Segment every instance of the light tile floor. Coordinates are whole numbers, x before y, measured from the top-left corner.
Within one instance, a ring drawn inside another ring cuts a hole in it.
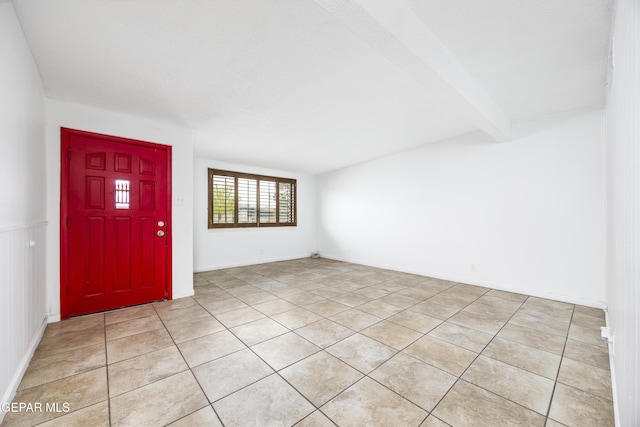
[[[2,426],[244,426],[501,426],[613,426],[612,396],[607,348],[598,335],[605,319],[602,310],[381,269],[321,259],[304,259],[194,274],[195,296],[73,319],[49,325],[13,401],[43,404],[43,411],[8,412]]]

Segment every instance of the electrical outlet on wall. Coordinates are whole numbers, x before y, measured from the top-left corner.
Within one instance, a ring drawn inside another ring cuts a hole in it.
[[[472,272],[476,272],[477,270],[476,264],[470,264],[470,271]]]

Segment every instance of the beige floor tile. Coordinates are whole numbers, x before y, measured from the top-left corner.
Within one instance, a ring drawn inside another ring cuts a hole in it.
[[[603,369],[609,370],[610,365],[609,360],[608,348],[603,346],[587,344],[581,341],[576,341],[568,338],[565,350],[564,357],[594,366]]]
[[[421,289],[425,289],[431,291],[436,294],[444,291],[453,287],[456,283],[444,280],[432,278],[423,278],[423,282],[419,285]]]
[[[548,417],[545,427],[568,427],[564,424],[562,424]]]
[[[184,371],[113,398],[110,402],[112,426],[139,426],[166,425],[208,405],[207,399],[190,371]],[[169,406],[167,402],[173,402]]]
[[[65,415],[64,409],[66,403],[71,413],[108,399],[106,367],[96,369],[17,392],[13,402],[30,403],[34,405],[39,402],[42,406],[42,411],[20,412],[8,412],[5,416],[2,426],[32,426]],[[45,403],[56,404],[60,412],[46,410]]]
[[[401,350],[422,336],[423,334],[395,323],[385,320],[359,332],[362,334],[376,340],[397,350]]]
[[[271,293],[281,298],[298,294],[305,292],[305,291],[296,287],[292,286],[288,286],[281,288],[272,290]]]
[[[391,292],[389,292],[379,289],[368,287],[351,292],[356,295],[360,295],[371,299],[377,299],[385,296],[389,294]]]
[[[527,300],[528,296],[526,295],[515,293],[499,290],[493,289],[486,293],[487,296],[491,296],[500,298],[519,302],[523,302]]]
[[[202,307],[211,314],[216,315],[224,313],[230,311],[248,307],[249,306],[239,299],[234,297],[229,299],[218,301],[207,302],[201,303]]]
[[[282,299],[299,306],[304,306],[323,301],[325,301],[327,298],[307,292],[297,294],[284,297]]]
[[[551,316],[550,313],[545,313],[544,308],[526,307],[524,306],[517,311],[509,321],[509,323],[540,331],[545,333],[557,335],[562,337],[566,337],[569,327],[569,318]]]
[[[107,400],[101,402],[76,411],[75,411],[39,425],[41,427],[84,427],[88,426],[97,427],[109,427],[109,408]]]
[[[317,288],[308,292],[322,298],[327,299],[341,295],[348,292],[339,288],[340,287],[322,286],[324,287]]]
[[[417,426],[429,415],[423,410],[374,381],[365,377],[330,401],[320,409],[339,426],[353,426],[383,427],[404,425],[409,426]]]
[[[568,338],[574,340],[583,342],[592,345],[596,346],[607,347],[607,344],[602,340],[601,335],[600,326],[595,327],[591,327],[583,326],[578,324],[572,323],[569,330]]]
[[[331,300],[350,307],[356,307],[371,301],[371,298],[366,297],[362,295],[351,293],[345,293],[347,294],[342,294],[331,298]]]
[[[325,348],[355,333],[354,331],[327,319],[324,319],[296,330],[295,332],[321,348]]]
[[[200,426],[215,427],[223,427],[212,407],[209,405],[170,424],[171,427],[196,427]]]
[[[107,342],[107,360],[109,364],[115,363],[126,359],[134,357],[154,351],[174,345],[170,336],[166,329],[162,328],[122,338]]]
[[[370,275],[359,277],[355,277],[351,279],[351,282],[361,285],[366,286],[370,286],[375,285],[381,283],[385,281],[385,277],[380,277],[376,274],[372,274]]]
[[[461,297],[456,294],[445,294],[444,292],[431,297],[427,301],[454,309],[461,310],[475,300],[478,297],[473,297],[469,298]]]
[[[243,349],[246,347],[238,338],[228,331],[225,330],[191,340],[178,344],[179,349],[189,366],[193,367]]]
[[[435,318],[442,320],[445,320],[457,313],[461,309],[446,306],[433,302],[429,299],[414,306],[409,309],[409,310],[413,311]]]
[[[196,306],[178,309],[159,311],[159,315],[166,327],[168,327],[186,323],[199,319],[210,318],[212,314],[197,304]]]
[[[246,284],[246,285],[230,288],[226,290],[228,293],[242,300],[241,296],[246,295],[253,294],[257,292],[261,292],[261,289],[249,284]]]
[[[599,317],[595,317],[581,312],[574,312],[570,323],[593,329],[599,332],[601,327],[606,326],[606,320]]]
[[[105,339],[104,334],[104,326],[95,326],[79,330],[61,331],[55,334],[45,334],[34,353],[33,359],[50,356],[54,354],[65,352],[99,344],[103,344]]]
[[[350,309],[330,317],[329,319],[346,327],[355,331],[359,331],[381,321],[382,319],[367,313],[365,313],[356,309]]]
[[[194,294],[196,295],[192,299],[200,304],[207,304],[227,300],[236,298],[224,290],[216,290],[211,292],[203,293],[199,292],[197,287]]]
[[[320,348],[296,334],[291,332],[250,347],[254,352],[270,365],[273,369],[277,371],[321,350]]]
[[[244,302],[249,305],[255,305],[274,300],[279,298],[276,295],[257,289],[257,292],[247,294],[238,296],[238,298]]]
[[[545,423],[545,417],[537,413],[465,381],[459,380],[433,411],[432,415],[453,426],[484,426],[488,427],[499,426],[526,427],[542,427]]]
[[[319,302],[304,306],[306,309],[311,311],[321,316],[325,317],[329,317],[339,313],[350,309],[351,307],[347,305],[339,303],[335,301],[331,300],[327,300]]]
[[[393,293],[383,297],[378,300],[378,301],[386,303],[404,309],[411,307],[423,301],[409,296],[403,295],[397,293]]]
[[[558,355],[540,350],[512,341],[504,340],[500,338],[496,337],[487,347],[483,352],[483,355],[517,367],[547,378],[555,381],[559,369],[561,357]]]
[[[170,376],[188,369],[188,367],[179,351],[174,345],[154,352],[149,353],[110,365],[108,370],[109,390],[110,397],[114,397],[150,383]]]
[[[213,404],[214,408],[219,415],[225,426],[232,427],[251,427],[274,426],[278,425],[285,426],[293,425],[314,411],[314,407],[278,375],[271,375]]]
[[[558,382],[571,386],[575,388],[606,399],[612,401],[612,397],[611,374],[609,370],[602,369],[567,358],[563,358],[558,377]]]
[[[106,312],[104,315],[104,321],[105,325],[111,325],[117,323],[134,319],[142,318],[150,316],[157,316],[156,312],[152,304],[143,305]]]
[[[297,308],[298,306],[288,301],[281,299],[270,301],[252,306],[262,313],[268,316],[272,316],[281,313]]]
[[[220,321],[226,328],[231,328],[252,322],[259,319],[265,318],[266,316],[260,312],[250,307],[242,308],[215,315],[218,321]]]
[[[501,321],[506,323],[509,319],[518,309],[517,307],[507,307],[499,306],[495,304],[491,304],[492,301],[488,299],[493,297],[482,296],[477,300],[465,307],[462,311],[482,315],[492,319]],[[498,298],[495,299],[499,301],[505,301]],[[481,301],[481,297],[486,299]]]
[[[367,374],[376,368],[396,354],[396,350],[377,341],[360,334],[356,334],[326,349],[329,353],[363,373]]]
[[[399,295],[403,295],[423,301],[435,295],[437,292],[432,291],[427,289],[419,288],[409,287],[398,292]]]
[[[222,294],[220,293],[226,292],[221,288],[217,286],[212,283],[199,281],[200,280],[194,280],[193,285],[194,296],[192,297],[196,302],[200,299],[195,297],[203,297],[207,295]]]
[[[475,296],[476,298],[487,293],[491,289],[484,287],[461,283],[456,283],[453,287],[445,291],[445,293],[448,293],[464,295],[469,295],[470,298]]]
[[[323,318],[319,315],[303,308],[298,308],[289,311],[272,316],[272,319],[283,325],[291,330],[299,328],[315,322]]]
[[[577,313],[588,315],[602,320],[603,322],[605,319],[605,313],[603,309],[599,308],[588,307],[579,305],[575,305],[574,311],[574,315]]]
[[[335,424],[326,417],[321,411],[316,411],[311,414],[296,424],[295,423],[295,427],[335,427]]]
[[[403,353],[399,353],[369,374],[369,376],[427,411],[431,411],[456,381],[456,377]]]
[[[279,373],[302,394],[314,404],[319,407],[328,401],[360,379],[363,375],[359,372],[326,352],[322,351],[315,354],[288,367]]]
[[[521,306],[523,301],[520,301],[511,299],[507,299],[487,293],[487,294],[481,296],[476,302],[482,304],[506,310],[510,313],[513,313],[518,310]]]
[[[225,330],[225,327],[217,320],[211,316],[203,318],[176,324],[170,324],[166,326],[175,343],[179,343],[191,340],[200,337]]]
[[[262,319],[248,323],[244,325],[233,328],[231,331],[235,335],[248,346],[251,346],[283,334],[289,332],[289,330],[280,324],[270,318],[264,318]]]
[[[53,355],[32,360],[19,386],[18,391],[88,371],[93,370],[106,365],[106,358],[105,343],[93,345],[62,353],[57,353]]]
[[[378,289],[391,293],[395,293],[403,290],[407,288],[408,287],[400,282],[394,280],[390,280],[388,281],[384,281],[378,284],[372,286],[372,288]]]
[[[405,310],[388,318],[387,320],[422,333],[427,333],[442,323],[442,320],[409,310]]]
[[[398,313],[403,310],[402,308],[376,300],[375,300],[357,307],[359,310],[383,319],[394,315]]]
[[[504,325],[508,319],[506,318],[500,319],[484,314],[479,314],[466,311],[460,311],[447,320],[450,322],[473,329],[493,335],[497,334]]]
[[[429,336],[424,336],[404,350],[404,352],[425,362],[452,374],[459,377],[464,371],[473,361],[477,357],[477,353],[465,349]]]
[[[214,402],[273,373],[272,369],[249,349],[245,349],[199,366],[193,369],[194,374],[210,401]]]
[[[50,323],[47,326],[43,337],[45,338],[57,335],[58,334],[67,332],[80,331],[85,329],[102,328],[105,324],[105,315],[101,313],[99,314],[95,314],[77,317],[58,322]]]
[[[557,335],[518,325],[508,322],[497,335],[497,337],[522,344],[531,347],[558,355],[562,355],[565,345],[566,337]]]
[[[574,305],[572,304],[558,301],[536,297],[531,296],[527,299],[526,303],[527,305],[531,304],[541,306],[558,310],[565,310],[569,312],[573,311]]]
[[[453,323],[449,322],[444,322],[439,326],[432,330],[428,335],[472,351],[478,353],[482,351],[495,335],[493,335]]]
[[[172,311],[179,310],[189,309],[189,308],[193,309],[199,307],[199,305],[193,297],[188,297],[172,300],[159,302],[152,304],[158,315],[162,316]],[[217,292],[223,292],[222,290]]]
[[[461,378],[480,387],[537,412],[542,415],[546,415],[553,391],[554,381],[521,369],[484,356],[479,356],[467,370]]]
[[[610,401],[563,384],[558,383],[555,389],[551,406],[549,413],[550,418],[568,426],[576,427],[581,426],[596,426],[601,427],[614,426],[614,419],[613,408]]]
[[[128,320],[112,324],[106,325],[106,337],[107,341],[110,341],[128,336],[135,335],[140,333],[162,328],[165,327],[158,316],[155,313],[150,316]]]
[[[419,426],[422,427],[449,427],[449,424],[446,423],[436,417],[432,415],[431,415]]]
[[[325,283],[321,283],[317,281],[304,281],[306,282],[297,283],[296,286],[297,288],[302,289],[306,292],[308,292],[325,286],[326,284]]]

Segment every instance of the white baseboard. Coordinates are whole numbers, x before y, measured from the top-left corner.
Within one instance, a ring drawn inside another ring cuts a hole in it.
[[[21,381],[38,346],[45,331],[49,319],[45,316],[38,332],[34,337],[31,342],[26,353],[23,357],[7,389],[0,400],[0,403],[10,403],[14,398]],[[0,424],[2,423],[5,413],[4,411],[0,411]]]
[[[615,426],[621,426],[620,422],[618,401],[617,386],[615,371],[614,360],[615,360],[614,355],[615,348],[614,347],[614,341],[608,342],[608,349],[610,368],[611,382],[613,403],[614,415],[614,420]],[[607,310],[605,310],[606,325],[609,329],[610,325],[609,318],[609,314]]]

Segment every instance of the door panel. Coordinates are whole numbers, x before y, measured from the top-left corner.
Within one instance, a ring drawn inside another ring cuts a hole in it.
[[[62,129],[63,169],[61,208],[61,300],[63,318],[169,298],[170,217],[170,147],[66,129]]]

